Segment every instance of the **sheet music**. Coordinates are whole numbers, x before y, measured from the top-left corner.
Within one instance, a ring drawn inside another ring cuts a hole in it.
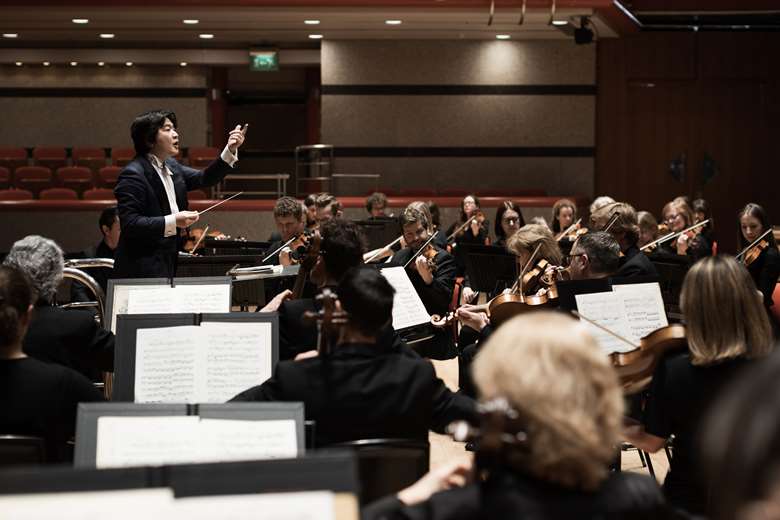
[[[399,266],[382,269],[379,271],[396,291],[394,298],[392,314],[393,318],[393,328],[397,330],[430,322],[430,316],[427,312],[421,300],[403,267]]]
[[[136,341],[135,392],[135,402],[144,403],[194,403],[199,386],[196,367],[203,364],[198,359],[203,350],[196,345],[200,340],[200,326],[178,326],[153,329],[138,329]]]
[[[173,288],[168,286],[156,287],[142,291],[131,291],[128,298],[127,313],[132,314],[188,313],[219,313],[230,312],[230,284],[212,284],[208,285],[180,285]]]
[[[117,417],[105,416],[98,418],[97,433],[96,467],[101,468],[172,464],[193,462],[200,449],[198,430],[199,416],[136,417]]]
[[[204,394],[200,395],[199,402],[225,402],[243,390],[262,383],[272,376],[272,323],[202,322],[200,330],[207,339],[206,349]]]
[[[638,343],[640,339],[660,328],[667,326],[668,322],[661,293],[660,286],[657,282],[636,284],[613,285],[611,290],[622,295],[628,327],[628,332],[633,341]]]
[[[175,500],[174,516],[164,517],[173,520],[181,519],[188,520],[211,520],[218,518],[225,520],[335,520],[335,510],[334,493],[326,491],[312,491],[310,492],[273,493],[249,495],[224,495],[216,496],[184,497]]]
[[[117,316],[121,314],[127,314],[130,295],[130,292],[156,289],[162,287],[158,285],[122,285],[118,284],[114,286],[112,307],[111,328],[112,333],[116,334]]]
[[[113,520],[128,520],[140,518],[158,518],[157,512],[171,507],[174,502],[173,491],[168,488],[56,493],[36,493],[0,496],[0,518],[7,519],[42,520],[92,520],[109,517]]]
[[[607,328],[625,338],[631,340],[627,326],[623,302],[620,294],[613,292],[601,292],[588,294],[576,294],[575,298],[578,311],[581,315]],[[583,320],[581,321],[606,354],[614,352],[625,352],[633,350],[635,347],[624,342],[614,336]]]
[[[163,416],[119,417],[106,416],[98,418],[97,431],[96,466],[101,468],[210,462],[218,462],[280,458],[296,458],[298,451],[296,425],[295,420],[249,420],[203,419],[197,416]]]
[[[207,419],[203,418],[199,424],[201,445],[199,453],[203,455],[203,461],[223,462],[228,461],[273,459],[278,458],[295,458],[298,452],[297,443],[296,424],[294,420],[239,420]]]

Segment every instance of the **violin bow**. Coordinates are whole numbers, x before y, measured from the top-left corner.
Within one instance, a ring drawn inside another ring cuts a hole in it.
[[[670,233],[660,238],[641,247],[639,251],[643,251],[649,248],[654,246],[659,245],[667,241],[677,237],[692,230],[705,225],[709,223],[710,219],[706,219],[683,230],[676,232]]]
[[[517,290],[522,290],[522,281],[523,277],[528,270],[537,255],[542,245],[541,241],[535,248],[531,256],[524,266],[515,282],[512,287],[510,291],[514,293]]]
[[[773,227],[771,227],[749,245],[736,255],[736,259],[738,260],[742,257],[752,248],[756,245],[773,231]]]
[[[615,211],[610,218],[610,219],[605,226],[602,231],[607,232],[611,229],[611,228],[617,221],[620,217],[620,214],[616,211]]]
[[[570,310],[571,314],[580,319],[586,322],[607,333],[625,343],[635,348],[641,347],[628,339],[620,335],[608,328],[602,325],[591,319],[584,316],[575,310]]]
[[[209,229],[209,225],[206,225],[201,235],[196,242],[192,248],[191,247],[190,253],[194,253],[200,245],[201,243],[207,235]]]
[[[582,220],[580,217],[579,219],[557,235],[555,239],[556,241],[560,241],[563,237],[570,233],[570,232],[576,228],[576,226],[580,224]]]
[[[384,251],[390,248],[403,239],[403,234],[396,239],[390,243],[383,247],[379,249],[372,255],[366,260],[364,260],[364,263],[369,263],[377,257]]]
[[[426,241],[410,259],[405,263],[403,267],[405,268],[421,254],[424,249],[428,246],[438,233],[440,231],[435,231]]]
[[[286,247],[299,237],[299,235],[295,235],[290,239],[279,247],[264,258],[261,260],[261,264],[262,264]]]

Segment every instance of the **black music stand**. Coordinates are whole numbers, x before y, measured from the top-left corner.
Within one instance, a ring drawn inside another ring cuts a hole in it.
[[[398,238],[402,233],[401,227],[397,219],[390,217],[380,218],[355,221],[355,223],[361,230],[365,236],[367,249],[369,251],[384,247]]]
[[[501,247],[472,244],[461,244],[458,248],[464,256],[465,261],[466,275],[468,279],[468,285],[476,292],[483,292],[489,294],[494,294],[513,285],[518,276],[516,256]]]

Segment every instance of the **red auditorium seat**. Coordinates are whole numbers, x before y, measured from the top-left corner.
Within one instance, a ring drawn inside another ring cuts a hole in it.
[[[20,147],[8,147],[4,148],[0,148],[0,166],[7,167],[12,173],[16,168],[28,165],[27,153],[25,149]]]
[[[11,186],[11,173],[9,169],[5,167],[0,166],[0,189],[9,189]]]
[[[132,160],[135,156],[135,150],[132,148],[113,148],[111,152],[112,166],[116,166],[123,167]]]
[[[109,188],[113,188],[116,184],[119,174],[122,168],[117,166],[107,166],[100,169],[98,173],[98,184],[102,187]]]
[[[188,153],[189,165],[195,168],[202,169],[209,165],[217,156],[220,152],[220,150],[214,147],[189,147]]]
[[[206,200],[209,198],[207,193],[203,190],[194,190],[189,192],[188,193],[188,200]]]
[[[87,190],[83,193],[83,200],[114,200],[115,198],[113,191],[114,190],[102,188],[95,188]]]
[[[62,188],[56,187],[42,190],[39,195],[39,200],[78,200],[78,195],[76,191],[72,189],[68,188]]]
[[[10,189],[6,190],[0,190],[0,200],[33,200],[33,194],[31,191],[22,189]]]
[[[36,166],[24,166],[16,169],[14,173],[14,187],[29,190],[36,194],[40,193],[41,190],[53,187],[53,180],[52,171],[48,167]]]
[[[66,150],[62,147],[35,147],[33,150],[34,165],[47,167],[53,170],[67,165]]]
[[[104,148],[73,148],[72,152],[73,166],[79,166],[86,167],[95,172],[106,165],[106,154]]]
[[[90,188],[94,187],[95,183],[94,174],[89,168],[81,166],[75,166],[71,167],[60,167],[55,173],[56,184],[61,187],[74,189],[77,193],[81,193]]]

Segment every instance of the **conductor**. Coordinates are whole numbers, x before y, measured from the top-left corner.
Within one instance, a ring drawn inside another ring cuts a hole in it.
[[[227,144],[219,157],[201,171],[180,164],[174,158],[179,152],[179,137],[175,112],[166,110],[153,110],[137,116],[131,126],[131,135],[137,155],[121,172],[114,191],[122,230],[115,256],[113,278],[175,277],[180,238],[178,228],[185,228],[198,220],[198,211],[188,211],[187,191],[216,185],[238,162],[237,150],[243,142],[247,126],[236,126],[229,134]]]

